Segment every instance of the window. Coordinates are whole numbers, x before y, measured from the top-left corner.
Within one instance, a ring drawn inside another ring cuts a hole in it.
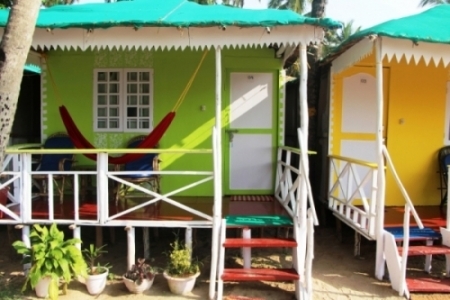
[[[94,73],[95,78],[94,95],[94,131],[100,132],[137,131],[143,131],[147,132],[151,130],[152,122],[152,70],[148,69],[97,69]]]

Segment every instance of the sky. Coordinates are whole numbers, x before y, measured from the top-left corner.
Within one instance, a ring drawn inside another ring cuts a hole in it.
[[[398,18],[418,13],[430,7],[419,8],[419,4],[420,0],[328,0],[328,4],[326,8],[326,16],[339,21],[348,22],[352,20],[354,21],[354,26],[360,26],[364,29],[391,19]],[[245,0],[245,8],[258,9],[262,9],[267,8],[267,4],[269,0]],[[79,0],[80,3],[104,2],[104,0]]]

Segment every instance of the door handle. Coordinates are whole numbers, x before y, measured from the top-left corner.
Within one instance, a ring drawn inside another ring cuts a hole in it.
[[[232,143],[234,137],[234,133],[235,134],[239,132],[237,129],[226,129],[225,132],[228,133],[229,137],[229,142]]]

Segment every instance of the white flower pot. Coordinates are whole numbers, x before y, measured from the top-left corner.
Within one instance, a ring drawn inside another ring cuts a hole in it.
[[[45,277],[40,279],[35,287],[35,290],[37,297],[41,298],[45,298],[48,296],[49,292],[49,286],[52,279],[51,277]]]
[[[108,273],[107,269],[106,272],[100,274],[92,275],[88,275],[86,278],[85,283],[89,294],[94,295],[100,294],[104,289],[106,285]]]
[[[186,277],[173,277],[168,274],[164,272],[163,276],[167,279],[170,290],[173,294],[182,295],[183,295],[192,291],[194,287],[197,278],[200,274],[200,272],[197,273],[193,275]]]
[[[142,293],[147,290],[150,289],[153,283],[154,279],[155,276],[154,275],[152,279],[144,279],[139,285],[135,282],[134,281],[129,279],[124,276],[123,277],[123,281],[128,290],[132,293],[138,294]]]

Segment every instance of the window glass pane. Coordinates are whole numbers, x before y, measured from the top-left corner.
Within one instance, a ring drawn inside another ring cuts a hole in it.
[[[113,107],[109,109],[109,116],[112,117],[118,117],[119,115],[119,108],[115,107]]]
[[[119,91],[119,84],[110,84],[109,87],[109,92],[112,93],[118,93]]]
[[[139,111],[139,117],[149,117],[149,110],[150,112],[149,108],[140,108]]]
[[[100,105],[106,105],[107,103],[106,99],[108,98],[104,95],[100,95],[98,96],[97,97],[97,104]]]
[[[127,117],[137,117],[137,108],[135,107],[128,107],[127,110]]]
[[[128,84],[127,87],[127,93],[137,93],[137,84]]]
[[[148,129],[150,128],[150,124],[149,120],[140,120],[139,123],[139,128],[144,129]]]
[[[127,96],[127,105],[137,105],[137,96],[133,95],[134,96]]]
[[[149,84],[140,84],[140,93],[149,93],[150,88]]]
[[[149,81],[150,79],[150,73],[148,72],[140,72],[139,75],[139,80],[142,81]]]
[[[119,119],[110,119],[109,124],[110,126],[108,127],[112,129],[115,128],[119,128]]]
[[[98,72],[97,75],[97,80],[100,81],[106,81],[107,79],[107,73],[105,72]]]
[[[120,75],[119,77],[119,72],[110,72],[109,75],[109,81],[119,81]]]
[[[119,96],[117,95],[110,95],[109,98],[109,104],[112,105],[118,105],[119,103]]]
[[[128,119],[127,122],[127,128],[130,129],[136,129],[137,127],[137,120],[132,119]]]
[[[107,128],[107,120],[105,119],[98,119],[97,123],[97,127],[100,128],[105,129],[103,128]]]
[[[102,108],[98,108],[97,112],[97,116],[100,117],[106,117],[107,115],[107,109],[103,107]]]
[[[98,93],[106,93],[107,90],[106,85],[107,84],[99,84],[97,85]]]
[[[127,81],[137,81],[137,72],[128,72],[127,75]]]
[[[143,95],[139,97],[141,98],[140,99],[139,104],[142,105],[149,105],[150,103],[150,97],[147,95]]]

